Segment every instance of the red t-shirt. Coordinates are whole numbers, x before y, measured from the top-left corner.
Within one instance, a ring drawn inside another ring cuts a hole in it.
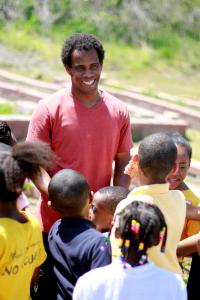
[[[107,92],[103,92],[100,100],[95,106],[88,108],[74,98],[69,89],[64,89],[56,93],[46,99],[40,101],[32,116],[29,126],[27,140],[32,140],[39,139],[47,143],[56,154],[59,160],[51,175],[62,169],[67,168],[77,170],[85,176],[90,185],[91,190],[95,192],[100,188],[109,185],[112,174],[112,163],[117,153],[129,152],[132,145],[131,129],[128,111],[122,102]],[[42,204],[40,208],[40,212],[44,231],[48,231],[51,226],[59,215],[47,206],[47,199],[42,195]]]

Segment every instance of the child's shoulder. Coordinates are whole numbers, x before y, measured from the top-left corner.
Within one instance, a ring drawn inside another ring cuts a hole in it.
[[[199,206],[200,204],[200,197],[195,193],[197,192],[195,192],[189,188],[186,190],[182,191],[187,201],[189,201],[192,205],[197,206]]]

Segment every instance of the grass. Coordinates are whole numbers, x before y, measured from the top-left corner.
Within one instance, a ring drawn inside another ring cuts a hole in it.
[[[186,137],[189,141],[192,147],[192,152],[193,152],[192,157],[195,161],[196,160],[200,161],[200,154],[199,147],[200,135],[200,131],[192,128],[188,128],[186,131]]]
[[[104,65],[104,70],[107,79],[115,80],[120,87],[139,88],[144,91],[151,91],[155,94],[158,92],[162,92],[175,95],[181,98],[192,98],[196,100],[200,99],[200,91],[197,87],[200,79],[200,72],[198,72],[200,64],[200,46],[198,42],[186,37],[182,37],[167,31],[162,34],[156,33],[149,38],[149,44],[143,43],[142,47],[134,47],[120,42],[109,42],[105,40],[104,45],[106,52],[106,59]],[[63,27],[55,27],[47,32],[43,31],[42,35],[27,23],[19,23],[0,27],[0,52],[4,48],[7,56],[5,60],[3,55],[0,55],[0,66],[2,66],[32,77],[52,81],[57,76],[66,76],[60,58],[60,51],[63,43],[66,36],[73,33],[74,27],[71,29]]]
[[[5,115],[11,114],[15,114],[17,113],[16,109],[14,105],[9,103],[0,103],[0,114]]]
[[[135,47],[119,42],[110,42],[105,39],[104,45],[106,52],[106,58],[104,64],[104,73],[105,81],[110,86],[116,89],[132,89],[137,88],[141,90],[144,94],[156,97],[160,101],[159,92],[173,95],[177,97],[177,104],[183,105],[185,99],[189,98],[200,101],[200,89],[198,88],[200,79],[200,43],[187,37],[181,36],[166,30],[162,34],[158,32],[149,37],[149,44],[144,43],[139,47]],[[3,26],[0,29],[0,66],[33,78],[52,81],[58,76],[65,78],[66,73],[60,60],[60,51],[65,37],[73,33],[73,23],[71,28],[59,27],[55,27],[48,32],[43,31],[41,35],[40,29],[36,30],[32,24],[19,22],[19,23]],[[193,129],[188,129],[186,135],[193,147],[193,158],[200,161],[200,154],[198,150],[198,143],[200,139],[200,131]],[[9,105],[2,104],[0,107],[0,113],[5,114],[14,113],[15,108]]]
[[[192,128],[188,128],[186,131],[185,139],[186,138],[188,140],[192,147],[192,159],[200,161],[199,140],[200,142],[200,131]],[[136,140],[138,141],[134,141],[134,147],[138,148],[140,141]]]

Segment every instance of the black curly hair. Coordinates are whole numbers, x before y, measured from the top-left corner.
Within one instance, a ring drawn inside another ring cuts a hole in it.
[[[54,154],[51,150],[48,145],[43,142],[39,141],[33,142],[22,142],[15,145],[8,151],[0,152],[0,201],[5,202],[12,201],[16,201],[22,190],[23,185],[26,178],[31,178],[31,176],[40,172],[40,167],[49,170],[53,163],[56,158]]]
[[[159,244],[160,240],[160,233],[164,227],[165,229],[165,234],[163,238],[163,244],[164,246],[166,241],[167,235],[167,227],[164,216],[160,209],[156,205],[147,203],[148,202],[139,201],[135,200],[124,209],[121,213],[117,215],[118,221],[117,231],[122,241],[121,251],[124,258],[128,257],[129,252],[133,251],[137,253],[139,248],[140,243],[144,243],[144,248],[140,252],[138,257],[138,261],[143,254],[146,254],[147,249],[151,247]],[[132,220],[136,220],[140,225],[139,233],[135,233],[131,228],[132,224]],[[129,249],[125,248],[125,243],[126,239],[130,241]]]
[[[89,50],[94,48],[97,52],[99,60],[99,61],[102,65],[104,58],[104,54],[105,52],[102,45],[98,39],[94,36],[91,34],[82,33],[78,33],[74,35],[73,35],[66,40],[63,46],[61,54],[61,59],[64,66],[71,67],[72,63],[71,56],[74,49],[80,50]]]

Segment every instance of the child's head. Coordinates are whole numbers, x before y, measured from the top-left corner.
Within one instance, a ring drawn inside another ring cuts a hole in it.
[[[110,231],[114,214],[116,207],[121,200],[126,198],[129,192],[129,190],[123,187],[117,186],[108,186],[98,190],[93,196],[92,208],[91,219],[94,223],[96,226],[97,230],[101,231],[102,232]]]
[[[143,139],[140,144],[138,150],[138,155],[135,155],[133,159],[133,164],[135,164],[137,171],[135,172],[136,176],[137,184],[142,185],[142,184],[161,183],[165,183],[167,176],[174,167],[175,169],[175,163],[177,155],[177,150],[175,145],[173,141],[167,134],[161,133],[156,133],[151,135],[150,135]]]
[[[90,188],[88,183],[83,175],[76,171],[69,169],[63,169],[54,175],[51,180],[48,187],[49,199],[53,208],[57,211],[63,216],[75,216],[80,217],[89,215],[89,205],[91,200],[90,193]]]
[[[177,160],[176,158],[177,169],[175,173],[169,175],[168,180],[170,185],[170,189],[179,189],[180,186],[186,177],[189,169],[192,155],[192,148],[190,144],[187,141],[180,133],[176,132],[170,135],[170,136],[174,142],[177,148]]]
[[[15,202],[22,191],[23,185],[26,178],[31,178],[36,174],[40,172],[40,167],[48,170],[51,166],[55,157],[53,153],[48,146],[48,145],[42,142],[24,142],[16,144],[9,152],[9,149],[5,151],[0,152],[0,201],[5,203],[8,202]]]
[[[15,144],[16,144],[16,139],[13,133],[12,133],[11,129],[7,123],[7,122],[4,121],[0,121],[0,143],[2,143],[12,146]]]
[[[120,214],[116,215],[116,222],[117,226],[116,228],[117,234],[120,239],[121,258],[125,261],[130,263],[132,261],[135,261],[131,259],[133,255],[136,259],[135,263],[143,264],[146,260],[146,253],[148,248],[158,245],[162,239],[161,251],[165,252],[164,251],[167,235],[167,226],[163,215],[160,209],[154,204],[135,200],[124,209]]]

